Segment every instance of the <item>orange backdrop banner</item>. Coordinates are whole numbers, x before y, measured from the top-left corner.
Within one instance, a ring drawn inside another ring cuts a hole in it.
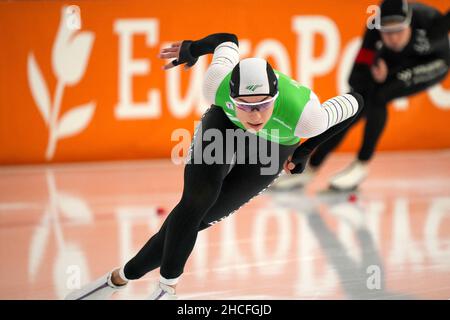
[[[169,2],[128,0],[124,1],[24,1],[0,3],[0,164],[10,164],[169,157],[179,137],[173,134],[176,129],[183,128],[193,132],[194,123],[208,107],[202,96],[200,84],[211,57],[202,57],[191,71],[176,68],[166,72],[160,69],[165,62],[156,57],[159,50],[172,41],[200,38],[214,32],[232,32],[239,36],[242,57],[255,56],[266,58],[278,69],[313,89],[322,101],[348,89],[347,78],[360,43],[365,24],[371,13],[366,11],[375,1],[293,1],[248,1],[174,0]],[[391,103],[388,125],[378,148],[382,150],[433,149],[450,148],[450,82],[448,77],[444,82],[418,95]],[[360,142],[361,128],[360,124],[348,137],[340,150],[355,150]],[[424,0],[442,11],[448,10],[448,2],[441,0]]]

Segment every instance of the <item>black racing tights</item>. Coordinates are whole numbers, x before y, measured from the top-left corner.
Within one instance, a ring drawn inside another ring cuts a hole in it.
[[[387,120],[387,104],[394,99],[412,95],[418,93],[443,80],[448,72],[448,68],[449,62],[443,59],[430,59],[429,61],[413,62],[409,65],[405,65],[398,67],[396,72],[392,72],[383,84],[374,85],[373,89],[365,93],[362,92],[365,103],[363,110],[351,125],[320,145],[319,145],[310,158],[310,165],[314,167],[319,167],[326,158],[342,141],[352,126],[356,124],[364,116],[366,121],[363,138],[363,142],[358,154],[358,159],[362,161],[366,161],[370,160],[374,153],[376,146],[383,131]]]
[[[273,143],[258,137],[258,151],[261,145],[265,145],[271,160],[276,162],[274,171],[270,174],[261,174],[261,169],[271,167],[275,163],[264,165],[265,161],[258,161],[254,164],[248,163],[237,163],[232,166],[230,157],[225,157],[221,164],[196,163],[192,160],[186,164],[184,172],[184,187],[181,199],[168,216],[158,232],[150,238],[142,248],[124,267],[124,274],[129,279],[137,279],[154,269],[160,267],[160,274],[167,279],[176,278],[182,274],[186,262],[194,246],[198,232],[209,227],[232,213],[268,187],[281,171],[285,161],[295,150],[298,144],[287,146]],[[196,132],[190,152],[191,156],[200,154],[212,142],[200,137],[209,129],[216,129],[226,138],[226,129],[241,130],[229,120],[221,108],[213,105],[204,115],[201,120],[201,128]],[[245,158],[248,159],[253,152],[246,141]],[[233,152],[239,153],[238,146],[237,142]],[[226,154],[224,142],[223,154]]]

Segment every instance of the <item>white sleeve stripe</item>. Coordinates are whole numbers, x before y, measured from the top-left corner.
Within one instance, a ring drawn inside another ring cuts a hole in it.
[[[218,49],[224,47],[230,48],[234,50],[239,54],[239,50],[237,49],[237,45],[233,42],[224,42],[222,43],[215,48],[216,51]]]
[[[326,107],[324,109],[327,111],[328,115],[328,124],[327,128],[329,128],[331,121],[332,123],[332,119],[333,111],[331,109],[330,105],[332,105],[327,101],[322,104]]]
[[[342,97],[345,97],[347,99],[352,106],[352,115],[354,115],[358,110],[358,104],[357,99],[352,96],[347,94]],[[352,104],[352,99],[355,100],[356,104],[356,106],[353,102]]]
[[[211,65],[218,63],[224,64],[228,66],[234,67],[239,61],[239,51],[235,43],[227,42],[226,45],[219,45],[214,51],[214,53]]]
[[[337,124],[349,118],[355,114],[358,106],[354,106],[354,102],[345,95],[341,95],[330,99],[323,103],[324,108],[328,111],[330,109],[332,116],[327,112],[328,118],[329,116],[328,123],[328,128]]]
[[[342,110],[342,114],[341,112],[342,117],[341,118],[338,122],[339,124],[344,118],[344,112],[345,110],[346,114],[348,114],[348,110],[349,106],[345,101],[345,99],[343,102],[339,96],[337,98],[336,96],[336,101],[338,101],[340,106],[341,106]],[[346,120],[346,117],[345,118]]]
[[[357,105],[353,105],[355,104],[346,96],[348,95],[342,95],[341,98],[345,98],[348,102],[348,105],[350,105],[351,111],[351,115],[349,117],[353,116],[357,111],[358,109]],[[358,103],[357,102],[355,98],[353,98],[356,102],[356,104]]]
[[[344,112],[345,110],[345,116],[343,112],[343,119],[347,119],[349,114],[349,108],[348,108],[346,103],[345,100],[341,102],[346,106]],[[340,101],[342,100],[340,99],[339,99]]]
[[[333,100],[330,99],[329,102],[332,104],[330,105],[334,108],[331,110],[334,110],[333,114],[335,115],[332,122],[331,121],[331,126],[335,124],[333,123],[337,123],[338,116],[339,112],[334,103]]]
[[[334,121],[335,119],[335,123],[338,121],[339,111],[334,102],[335,101],[331,101],[332,104],[334,108],[335,112],[336,115]]]
[[[227,57],[219,57],[215,59],[211,64],[211,65],[216,64],[226,64],[228,63],[222,60],[228,60],[229,62],[229,63],[233,64],[233,60]]]
[[[340,104],[343,105],[343,110],[342,117],[341,121],[348,118],[349,112],[349,108],[351,108],[351,104],[350,107],[346,102],[346,101],[342,99],[342,98],[338,96],[337,99],[339,102],[340,100]],[[344,110],[345,112],[345,117],[344,114]]]
[[[336,120],[336,114],[335,116],[336,109],[335,109],[333,104],[330,102],[328,102],[328,109],[329,109],[331,114],[330,123],[330,128]]]
[[[346,95],[341,96],[344,97],[350,104],[352,108],[352,115],[356,113],[356,112],[353,107],[353,105],[350,100],[346,97]]]
[[[347,104],[342,105],[340,100],[339,97],[336,97],[335,101],[338,103],[341,108],[341,115],[340,113],[341,118],[337,121],[340,122],[341,122],[344,117],[344,109],[345,111],[347,110],[346,105]]]
[[[341,99],[341,97],[339,97],[339,100],[342,101],[343,105],[344,103],[345,109],[345,117],[343,113],[343,119],[347,119],[350,112],[349,111],[349,107],[346,102],[346,101]],[[351,105],[350,106],[351,108]]]
[[[340,100],[339,100],[337,96],[334,100],[335,102],[336,100],[336,104],[339,105],[340,117],[340,119],[335,123],[340,123],[344,118],[344,110],[347,110],[347,106],[344,102],[344,105],[342,105]]]
[[[337,119],[340,117],[338,116],[342,115],[342,107],[340,106],[338,102],[337,103],[339,107],[339,109],[336,105],[335,99],[331,100],[331,102],[336,111],[336,119],[335,123],[337,123],[341,121]]]
[[[213,61],[224,57],[229,58],[232,62],[233,66],[239,62],[239,49],[235,43],[231,42],[226,42],[221,44],[215,48],[213,57]]]
[[[327,118],[327,128],[331,127],[330,126],[330,116],[328,108],[324,108],[328,115]]]
[[[347,115],[346,113],[345,119],[347,119],[353,115],[354,114],[354,110],[353,105],[350,100],[348,100],[345,96],[341,96],[340,98],[347,107],[346,109]],[[346,102],[348,101],[349,103]]]
[[[337,96],[328,100],[321,104],[318,98],[311,98],[306,104],[303,110],[300,118],[296,126],[295,131],[296,136],[303,138],[308,138],[316,136],[324,132],[329,128],[355,115],[358,109],[357,101],[352,95],[343,95],[341,96]]]
[[[338,115],[339,114],[337,118],[338,119],[337,122],[340,122],[342,120],[343,116],[343,109],[344,109],[339,102],[339,100],[337,99],[333,100],[335,101],[336,107],[338,111]],[[339,118],[340,116],[340,120]]]

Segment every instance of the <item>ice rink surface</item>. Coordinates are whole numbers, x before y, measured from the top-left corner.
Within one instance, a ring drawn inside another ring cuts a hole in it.
[[[350,154],[333,155],[306,191],[279,192],[267,191],[224,221],[199,234],[196,245],[178,287],[179,299],[450,299],[450,151],[406,153],[379,153],[371,165],[369,177],[358,193],[344,194],[325,192],[328,177],[351,162]],[[62,299],[76,284],[83,284],[126,262],[158,229],[165,217],[162,211],[169,211],[179,200],[182,185],[183,167],[174,165],[168,160],[139,161],[0,167],[0,299]],[[156,269],[117,294],[114,299],[145,299],[151,292],[159,273]]]

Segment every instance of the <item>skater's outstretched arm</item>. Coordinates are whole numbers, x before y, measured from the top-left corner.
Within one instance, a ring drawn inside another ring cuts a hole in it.
[[[179,65],[185,64],[185,68],[192,67],[197,61],[200,56],[212,53],[214,53],[215,49],[222,43],[229,42],[238,47],[238,40],[236,35],[229,33],[215,33],[198,40],[186,40],[173,43],[170,47],[164,48],[160,51],[159,57],[165,59],[175,59],[164,66],[164,69],[169,69]]]
[[[315,127],[322,127],[326,122],[326,130],[302,143],[299,146],[295,151],[293,155],[288,161],[285,167],[287,169],[292,173],[299,173],[303,172],[307,161],[313,150],[319,145],[349,126],[359,114],[364,106],[364,102],[362,96],[355,92],[335,97],[324,102],[323,106],[315,109],[316,116],[309,116],[311,119],[307,122],[312,123],[316,120],[319,124]]]
[[[169,69],[179,65],[184,64],[185,69],[192,67],[197,61],[200,56],[212,53],[214,53],[212,61],[205,74],[203,82],[203,92],[206,99],[210,104],[214,104],[217,90],[220,84],[227,74],[232,71],[233,67],[239,62],[239,56],[238,39],[236,35],[229,33],[216,33],[207,36],[199,40],[187,40],[180,42],[173,43],[170,47],[162,49],[159,57],[167,59],[174,59],[163,67]]]

